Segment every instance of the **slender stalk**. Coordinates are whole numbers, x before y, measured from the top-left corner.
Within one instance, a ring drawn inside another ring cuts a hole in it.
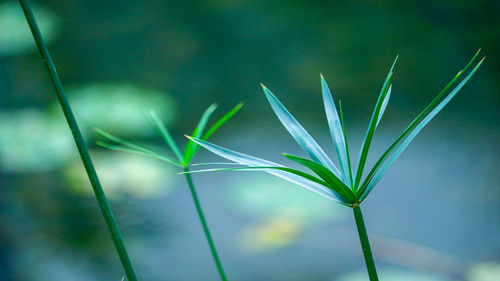
[[[364,221],[360,207],[359,206],[354,208],[353,209],[356,223],[361,244],[364,257],[370,281],[379,281],[377,274],[375,265],[371,250],[370,245],[365,226]]]
[[[55,90],[67,122],[72,133],[73,137],[94,192],[112,239],[128,280],[131,281],[138,281],[135,270],[131,262],[110,206],[107,200],[97,175],[85,142],[74,116],[52,59],[44,41],[29,4],[27,0],[19,0],[39,51],[42,57],[42,61],[46,67]]]
[[[203,230],[210,248],[212,255],[217,267],[221,280],[227,281],[227,278],[223,269],[222,264],[219,258],[215,245],[211,236],[210,231],[203,212],[199,199],[190,174],[188,173],[184,173],[189,186],[195,206],[200,220],[202,225]],[[185,167],[184,172],[189,172],[189,168]]]

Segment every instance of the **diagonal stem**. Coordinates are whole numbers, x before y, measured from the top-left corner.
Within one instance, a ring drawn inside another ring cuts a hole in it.
[[[217,267],[220,277],[222,281],[227,281],[227,278],[223,269],[222,264],[219,258],[215,245],[211,236],[210,231],[203,212],[195,187],[190,174],[189,175],[189,170],[186,166],[184,169],[186,179],[188,183],[194,203],[200,220],[202,225],[203,230],[210,248],[212,255]]]
[[[134,267],[131,262],[110,206],[107,200],[97,175],[85,142],[74,116],[62,85],[51,57],[43,39],[29,4],[26,0],[19,0],[34,38],[35,42],[42,57],[42,61],[46,67],[68,124],[72,133],[76,145],[94,192],[103,216],[120,259],[127,277],[128,281],[138,281]]]
[[[353,210],[358,231],[359,236],[366,265],[370,281],[378,281],[378,278],[374,261],[370,246],[370,245],[361,210],[359,206],[353,208]]]

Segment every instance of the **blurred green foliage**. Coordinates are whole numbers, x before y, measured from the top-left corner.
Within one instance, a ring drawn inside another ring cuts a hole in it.
[[[70,137],[65,124],[61,122],[55,122],[50,118],[48,118],[46,113],[37,109],[25,109],[13,111],[5,112],[0,112],[0,168],[5,172],[27,172],[46,171],[58,166],[75,157],[74,145]]]
[[[45,112],[40,109],[27,109],[0,111],[0,166],[2,170],[13,172],[26,172],[50,170],[76,158],[75,147],[59,106],[54,102]],[[154,109],[167,124],[174,118],[175,110],[171,100],[166,94],[153,91],[131,85],[123,84],[115,85],[111,84],[87,86],[70,91],[70,98],[81,129],[91,143],[93,136],[92,128],[98,126],[124,135],[141,136],[151,136],[156,131],[149,124],[144,113],[150,109]]]
[[[140,198],[157,197],[166,193],[173,188],[172,181],[176,174],[176,170],[156,160],[145,159],[139,156],[120,153],[104,152],[97,152],[93,151],[93,158],[96,168],[99,172],[101,182],[108,198],[112,200],[117,200],[125,196],[131,196]],[[65,167],[64,172],[66,186],[72,189],[78,193],[93,197],[92,190],[85,173],[81,168],[81,164],[76,161],[70,165]]]
[[[130,136],[150,136],[155,134],[155,130],[149,123],[146,117],[146,112],[153,109],[167,125],[171,123],[177,111],[170,97],[166,93],[155,91],[145,88],[123,83],[117,84],[95,84],[73,89],[68,92],[71,100],[71,104],[82,130],[88,134],[92,134],[90,129],[97,127],[114,132],[121,135]],[[60,110],[59,104],[51,106],[51,113],[60,117],[59,122],[64,123]]]
[[[0,57],[36,51],[33,41],[31,33],[27,25],[23,14],[21,8],[16,1],[8,1],[0,4]],[[52,41],[57,35],[59,27],[57,19],[53,12],[42,7],[35,6],[34,9],[37,14],[40,28],[44,34],[48,42]]]

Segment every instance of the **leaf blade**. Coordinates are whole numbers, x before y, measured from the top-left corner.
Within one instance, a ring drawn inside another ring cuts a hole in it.
[[[224,115],[213,125],[209,128],[205,134],[203,134],[202,140],[208,140],[209,137],[214,133],[226,122],[234,115],[243,107],[244,103],[240,102],[228,112]]]
[[[290,113],[276,97],[271,91],[261,84],[265,94],[275,114],[283,125],[297,142],[302,149],[315,161],[328,167],[335,175],[340,177],[340,172],[322,149],[310,135]]]
[[[349,172],[349,176],[351,185],[351,190],[355,191],[352,185],[353,179],[352,175],[352,171],[350,155],[348,141],[345,124],[344,125],[344,120],[343,113],[342,104],[340,100],[339,101],[339,106],[341,123],[344,137],[344,141],[346,148],[347,160]]]
[[[383,115],[387,106],[388,102],[389,101],[392,89],[392,85],[390,85],[386,95],[383,101],[381,108],[376,125],[377,128]]]
[[[377,170],[382,167],[377,174],[373,176],[369,180],[361,195],[361,200],[363,200],[397,159],[419,133],[455,96],[475,73],[484,61],[484,57],[465,78],[445,97],[433,110],[429,112],[430,109],[456,80],[468,67],[470,63],[460,72],[455,77],[441,92],[421,114],[415,119],[386,152],[381,158],[384,165],[378,163],[374,168]],[[389,156],[389,154],[395,147],[409,132],[408,137],[404,140],[395,152]],[[428,111],[429,113],[424,117],[423,117]],[[388,162],[384,162],[388,158]]]
[[[202,140],[186,136],[187,137],[194,142],[208,150],[222,157],[234,162],[249,166],[259,166],[284,167],[276,163],[234,151],[216,145]],[[268,171],[266,172],[306,188],[327,198],[338,202],[345,203],[340,196],[328,188],[297,176],[285,174],[284,172],[278,171]]]
[[[152,151],[147,152],[133,149],[122,146],[110,144],[102,141],[98,141],[97,144],[98,145],[104,148],[116,151],[132,153],[141,155],[146,156],[160,160],[176,166],[178,167],[182,167],[180,164],[173,159],[166,156],[163,156],[159,154]]]
[[[148,118],[152,125],[156,128],[167,144],[171,149],[181,163],[183,161],[183,157],[181,153],[179,148],[173,139],[171,135],[167,129],[165,125],[154,110],[150,110],[148,113]]]
[[[194,131],[193,132],[193,136],[196,138],[201,138],[205,127],[208,121],[208,120],[217,107],[218,106],[214,103],[207,108],[200,119]],[[196,145],[194,142],[190,141],[187,144],[184,152],[183,165],[186,166],[188,165],[195,153],[195,149]]]
[[[369,149],[374,135],[377,123],[381,108],[387,94],[390,81],[392,76],[393,70],[398,58],[398,55],[394,61],[388,74],[384,82],[382,89],[380,93],[372,115],[364,140],[362,144],[360,153],[358,159],[355,180],[354,189],[357,190],[363,173],[364,167],[366,163],[367,158]]]
[[[150,151],[150,150],[144,147],[135,144],[116,136],[98,128],[94,128],[94,131],[100,136],[108,141],[112,143],[116,143],[123,146],[133,150],[140,151],[147,153],[151,152]]]
[[[244,103],[240,102],[228,112],[224,115],[213,125],[208,129],[206,133],[202,135],[201,139],[204,140],[208,140],[213,133],[214,133],[226,122],[234,115],[240,110]],[[193,150],[193,156],[199,150],[199,146],[195,146]]]
[[[337,110],[330,90],[322,74],[320,74],[323,100],[326,114],[330,131],[340,165],[342,177],[344,183],[350,186],[351,182],[349,174],[349,166],[346,147],[345,139],[343,130]]]
[[[202,172],[225,171],[242,171],[259,170],[263,170],[274,169],[282,171],[296,175],[312,181],[322,185],[328,188],[328,184],[322,180],[302,171],[286,167],[266,166],[252,166],[251,167],[247,167],[225,168],[218,168],[199,170],[195,170],[187,172],[183,172],[180,174],[185,173],[197,173]]]
[[[465,73],[472,64],[479,54],[481,49],[479,49],[472,58],[463,69],[456,74],[452,80],[445,85],[445,86],[439,93],[431,102],[407,127],[403,132],[391,145],[383,154],[378,160],[364,181],[360,189],[360,194],[364,194],[368,184],[373,178],[380,167],[384,162],[400,141],[411,131],[440,100],[453,85],[463,73]]]
[[[330,188],[341,195],[347,202],[351,203],[355,203],[357,200],[355,196],[349,188],[336,176],[328,169],[322,165],[308,159],[284,153],[283,155],[287,158],[306,167],[310,169],[314,172],[323,180],[328,183]]]
[[[168,163],[181,167],[181,164],[170,157],[164,156],[149,149],[132,143],[119,137],[118,137],[98,128],[94,128],[94,131],[100,136],[106,140],[111,143],[109,143],[102,141],[97,141],[98,145],[108,149],[119,151],[134,153],[143,155],[148,156],[159,159]],[[113,143],[119,144],[118,145],[112,144]]]

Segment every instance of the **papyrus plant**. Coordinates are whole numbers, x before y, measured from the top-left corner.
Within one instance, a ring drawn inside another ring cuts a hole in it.
[[[365,177],[363,177],[370,146],[376,129],[387,106],[392,87],[390,83],[396,59],[393,64],[384,82],[377,101],[361,147],[355,171],[351,165],[351,159],[343,117],[341,103],[338,110],[325,79],[321,75],[322,94],[328,123],[335,148],[340,168],[338,168],[311,136],[290,113],[276,97],[272,92],[262,85],[265,94],[274,112],[284,126],[311,159],[307,159],[289,154],[282,154],[288,159],[304,166],[313,173],[308,173],[265,160],[233,151],[210,143],[195,137],[187,137],[210,151],[236,163],[243,165],[243,167],[221,168],[193,171],[194,172],[219,171],[254,170],[263,171],[300,185],[325,197],[353,209],[355,219],[370,280],[378,280],[377,274],[368,239],[361,211],[360,205],[396,160],[417,135],[458,92],[474,74],[482,63],[484,59],[477,63],[459,84],[452,89],[453,85],[470,69],[479,53],[479,50],[468,64],[451,80],[431,102],[408,126],[387,149],[381,156]]]
[[[175,166],[184,171],[186,179],[206,238],[221,279],[225,281],[227,278],[221,262],[212,237],[195,187],[188,168],[194,156],[199,149],[198,145],[192,141],[188,141],[183,153],[179,148],[164,124],[154,111],[150,111],[147,116],[152,126],[156,128],[175,157],[172,157],[156,152],[150,149],[130,142],[99,129],[94,130],[104,139],[97,142],[100,146],[110,149],[120,151],[130,152],[155,158]],[[206,130],[207,124],[211,116],[218,106],[215,103],[206,109],[194,130],[193,135],[203,140],[207,140],[214,133],[244,105],[239,103]]]

